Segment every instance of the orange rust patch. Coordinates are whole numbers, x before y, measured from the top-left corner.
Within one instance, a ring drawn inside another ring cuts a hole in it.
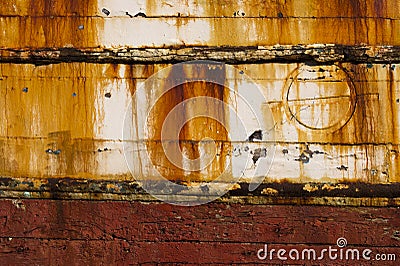
[[[165,119],[174,107],[185,100],[202,96],[212,97],[221,101],[225,101],[226,95],[230,92],[220,85],[225,83],[225,67],[214,72],[215,76],[206,76],[208,72],[204,69],[197,69],[196,74],[208,80],[213,80],[219,84],[206,82],[187,82],[173,88],[164,94],[156,103],[151,111],[148,119],[150,135],[150,142],[146,143],[152,161],[161,175],[169,179],[179,180],[184,181],[189,179],[192,181],[212,180],[220,175],[225,170],[226,162],[226,156],[229,151],[229,144],[225,143],[229,140],[227,129],[216,120],[225,121],[225,111],[211,106],[196,106],[196,108],[204,108],[209,110],[216,119],[203,117],[197,117],[186,122],[179,133],[179,139],[171,141],[179,141],[180,148],[186,155],[190,159],[195,159],[200,156],[198,142],[204,138],[209,138],[216,140],[217,156],[211,164],[202,171],[194,171],[188,174],[183,170],[171,163],[166,156],[161,141],[161,130]],[[176,80],[191,78],[190,74],[185,72],[182,65],[173,69],[165,81],[164,89],[167,90],[171,87],[170,82]],[[186,115],[191,111],[187,110],[187,114],[181,114],[173,120],[179,121],[181,120],[186,121]]]

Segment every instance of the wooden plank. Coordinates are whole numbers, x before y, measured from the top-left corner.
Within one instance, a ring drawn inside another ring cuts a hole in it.
[[[349,243],[367,246],[385,247],[399,247],[399,242],[396,233],[399,229],[400,223],[397,215],[397,208],[368,208],[364,207],[356,208],[342,208],[323,206],[276,206],[231,204],[215,203],[193,207],[176,206],[163,203],[120,202],[88,201],[44,200],[13,200],[1,199],[3,208],[0,214],[3,223],[0,233],[2,237],[22,238],[92,240],[104,240],[123,239],[127,241],[167,242],[171,241],[196,242],[224,242],[302,244],[306,243],[323,245],[336,243],[336,239],[345,235]]]
[[[263,265],[279,265],[282,263],[294,263],[288,265],[307,265],[307,263],[316,263],[324,265],[380,265],[374,262],[362,260],[329,260],[326,255],[324,259],[318,260],[286,260],[282,261],[273,256],[273,259],[259,260],[256,254],[260,246],[252,243],[244,245],[233,243],[224,243],[220,244],[208,243],[191,243],[173,242],[171,243],[145,243],[139,247],[144,249],[138,252],[139,260],[149,264],[158,263],[183,263],[187,262],[195,264],[214,264],[212,265],[225,264],[238,265],[242,264]],[[316,249],[316,257],[321,255],[323,247],[316,245],[301,245],[299,249],[301,254],[302,250],[307,249]],[[288,256],[289,251],[297,247],[289,245],[270,245],[271,249],[275,249],[275,252],[281,249],[287,250],[286,256]],[[383,248],[381,252],[385,254],[397,254],[398,248]],[[384,265],[397,265],[395,261],[384,261]],[[174,252],[181,251],[180,255],[176,256]]]
[[[26,63],[38,65],[53,64],[63,62],[111,63],[112,64],[147,64],[151,63],[162,64],[175,63],[196,60],[210,60],[219,61],[232,64],[244,64],[282,62],[292,63],[305,62],[322,64],[323,63],[329,64],[343,62],[351,62],[360,64],[367,63],[374,63],[391,64],[400,62],[399,46],[370,46],[362,45],[348,46],[328,44],[312,44],[310,45],[285,45],[242,47],[182,47],[160,48],[129,48],[125,47],[115,48],[75,49],[77,48],[56,48],[24,49],[0,48],[0,62],[13,63]]]
[[[338,183],[310,182],[305,183],[275,182],[265,181],[252,191],[249,190],[249,183],[244,182],[233,184],[225,194],[219,192],[218,187],[226,186],[226,183],[213,183],[209,193],[198,191],[199,182],[193,182],[185,189],[193,191],[192,195],[182,192],[175,194],[175,202],[169,199],[169,202],[182,205],[187,205],[191,203],[208,202],[214,201],[222,203],[249,205],[297,205],[327,206],[380,207],[395,207],[400,206],[399,183],[379,184],[371,184],[360,182],[342,182]],[[128,201],[157,202],[171,193],[167,190],[156,193],[150,195],[137,181],[120,181],[126,179],[126,176],[116,176],[114,179],[119,181],[97,181],[89,179],[50,178],[46,179],[10,178],[2,178],[0,184],[0,198],[17,199],[42,199],[75,200],[83,199],[88,200],[102,201],[106,200],[113,201]],[[167,187],[169,181],[164,183],[160,182],[149,183],[155,186]]]
[[[202,263],[206,264],[229,263],[281,263],[274,253],[274,260],[259,260],[256,252],[267,244],[270,249],[314,249],[319,252],[324,248],[337,248],[336,240],[342,236],[348,241],[345,249],[372,249],[372,256],[379,253],[399,255],[399,231],[400,223],[396,208],[341,208],[306,206],[277,206],[230,204],[218,204],[214,203],[190,208],[159,203],[84,201],[42,200],[0,200],[1,208],[0,213],[0,263],[9,265],[22,264],[39,264],[60,265],[88,263],[124,264],[135,263]],[[354,260],[333,261],[326,258],[319,263],[339,265],[379,265],[376,261]],[[387,261],[384,265],[397,265],[392,261]]]
[[[130,264],[153,265],[224,265],[228,264],[233,265],[249,264],[256,265],[276,265],[283,262],[277,258],[276,250],[283,249],[287,250],[286,257],[291,249],[297,249],[301,252],[305,249],[314,249],[319,257],[323,249],[327,249],[327,246],[311,245],[270,245],[269,247],[275,250],[273,259],[261,260],[257,259],[257,252],[263,245],[251,243],[203,243],[193,242],[144,243],[128,242],[117,240],[110,241],[54,240],[24,239],[13,239],[11,244],[6,240],[0,242],[0,247],[6,247],[0,257],[0,263],[10,265],[30,265],[35,264],[58,265],[79,265],[84,264],[91,265]],[[330,260],[326,252],[324,258],[320,260],[285,260],[286,263],[298,263],[317,263],[328,265],[397,265],[397,261],[390,260],[376,262],[373,256],[378,254],[371,254],[372,261],[360,259],[348,260],[344,259]],[[379,248],[379,256],[392,256],[399,254],[399,248],[386,248]],[[305,258],[308,258],[308,253],[304,253]],[[359,255],[364,249],[360,248]],[[352,253],[348,253],[350,259]]]
[[[131,252],[134,250],[134,246],[127,243],[121,240],[106,241],[102,240],[98,241],[94,240],[72,240],[43,239],[15,238],[11,240],[8,238],[0,238],[0,263],[3,265],[75,265],[88,264],[86,265],[125,264],[134,263],[138,261]]]

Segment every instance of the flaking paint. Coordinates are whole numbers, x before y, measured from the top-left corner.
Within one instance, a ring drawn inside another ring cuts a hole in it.
[[[399,45],[400,39],[397,33],[400,27],[398,1],[363,1],[359,0],[343,1],[337,0],[324,3],[315,0],[303,2],[294,1],[274,2],[254,0],[244,1],[218,1],[211,3],[203,1],[187,1],[183,3],[175,1],[122,1],[117,3],[109,0],[95,1],[40,1],[7,1],[0,9],[0,23],[2,30],[0,34],[0,47],[19,49],[59,47],[72,47],[84,49],[94,49],[100,47],[131,47],[222,46],[257,46],[281,44],[300,44],[331,43],[347,45]],[[110,11],[110,16],[102,12],[103,7]],[[145,17],[137,15],[145,13]]]
[[[121,135],[122,117],[134,92],[152,74],[169,65],[130,65],[63,63],[55,65],[42,66],[6,64],[1,65],[2,104],[8,107],[3,109],[1,128],[1,146],[3,157],[1,161],[1,174],[7,176],[22,176],[33,177],[58,176],[101,178],[132,178],[124,162]],[[287,178],[293,181],[332,181],[345,179],[372,182],[397,182],[399,163],[398,148],[399,92],[396,88],[399,81],[398,67],[378,65],[371,66],[347,64],[340,66],[346,71],[357,93],[357,101],[354,113],[346,124],[333,132],[308,129],[301,126],[287,115],[282,97],[287,79],[301,64],[285,64],[243,65],[237,66],[262,86],[265,97],[273,100],[268,103],[271,107],[276,125],[277,152],[267,180],[279,180]],[[207,121],[200,119],[187,124],[181,134],[181,145],[193,159],[199,155],[198,141],[205,136],[217,137],[222,153],[230,154],[232,149],[222,127],[215,124],[209,132],[200,130]],[[171,99],[157,106],[157,114],[167,113],[172,104],[195,95],[206,95],[225,100],[232,98],[223,90],[217,91],[206,84],[188,84],[183,88],[177,88],[168,95]],[[181,171],[169,172],[174,167],[160,167],[172,178],[195,181],[214,177],[227,162],[220,159],[206,171],[188,176]],[[150,120],[149,139],[141,144],[155,153],[160,152],[159,125],[162,121],[161,115]],[[231,73],[227,72],[225,83],[227,87],[238,88],[244,85]],[[297,160],[305,150],[314,151],[313,157],[306,163]],[[145,162],[140,162],[139,173],[148,174]],[[47,149],[62,151],[59,155],[46,153]],[[104,96],[108,92],[112,94],[110,98]],[[349,168],[342,170],[341,165]]]
[[[384,1],[331,1],[328,8],[315,0],[306,4],[293,1],[217,1],[219,4],[194,1],[182,3],[171,1],[160,4],[153,1],[123,2],[117,4],[106,0],[97,2],[33,1],[28,2],[10,1],[0,7],[1,38],[0,45],[4,49],[78,48],[95,52],[97,48],[149,47],[230,46],[255,46],[259,45],[332,43],[352,45],[398,44],[398,4],[389,9]],[[4,106],[0,124],[2,156],[0,162],[0,173],[7,176],[48,177],[120,178],[132,179],[124,162],[121,135],[122,116],[126,112],[132,96],[148,77],[171,64],[140,65],[81,63],[39,65],[3,63],[1,67],[0,82],[3,96],[0,101]],[[266,98],[265,108],[271,107],[276,124],[277,154],[267,180],[316,181],[360,180],[373,183],[398,181],[399,172],[399,71],[397,65],[347,63],[316,66],[328,73],[335,68],[343,72],[346,80],[335,84],[339,96],[349,100],[349,108],[354,108],[354,112],[345,113],[345,123],[330,131],[305,128],[289,116],[284,94],[288,81],[295,71],[306,66],[302,63],[284,63],[250,64],[235,65],[262,87]],[[180,146],[190,158],[197,158],[201,151],[197,142],[204,136],[218,137],[221,157],[202,172],[188,174],[172,166],[161,156],[152,156],[164,174],[172,179],[191,181],[213,179],[228,162],[233,148],[227,137],[229,131],[217,124],[211,124],[211,129],[199,130],[211,121],[198,119],[188,123],[180,135]],[[160,115],[151,119],[147,138],[138,146],[150,148],[151,153],[160,154],[159,127],[162,119],[175,103],[194,96],[204,95],[211,96],[226,102],[230,99],[225,90],[215,85],[195,83],[184,85],[171,91],[166,101],[155,112]],[[233,73],[220,73],[219,81],[238,90],[244,86]],[[325,118],[326,125],[335,124],[342,105],[333,99],[331,111]],[[321,108],[313,105],[304,118],[315,122]],[[145,161],[139,161],[137,174],[151,176]],[[308,149],[315,153],[307,162],[301,159]],[[301,94],[298,88],[290,91],[298,98]],[[146,16],[129,17],[126,12],[132,16],[142,11]],[[316,84],[312,85],[322,92],[324,86]],[[101,8],[108,8],[110,15],[102,13]],[[224,121],[229,117],[216,112]],[[151,95],[153,88],[148,88],[147,93]],[[244,51],[239,57],[246,58]]]

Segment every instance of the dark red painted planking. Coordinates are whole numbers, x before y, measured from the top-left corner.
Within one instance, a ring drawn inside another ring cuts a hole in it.
[[[134,246],[122,240],[115,239],[111,241],[101,240],[85,240],[51,239],[25,238],[18,238],[10,240],[4,238],[0,240],[0,265],[126,265],[130,263],[134,263],[134,259],[132,251]]]
[[[174,206],[162,203],[87,201],[43,200],[0,200],[0,265],[121,265],[143,263],[193,263],[197,264],[234,263],[261,263],[256,256],[256,251],[266,243],[277,248],[307,247],[324,248],[330,245],[335,246],[337,238],[346,237],[349,247],[370,248],[379,252],[396,253],[400,260],[400,217],[398,208],[342,208],[319,206],[293,206],[247,205],[214,203],[193,207]],[[359,264],[354,262],[345,265],[397,265],[393,264]],[[326,265],[339,265],[325,261]]]

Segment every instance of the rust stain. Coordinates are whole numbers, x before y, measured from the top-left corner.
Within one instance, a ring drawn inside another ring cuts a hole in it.
[[[387,66],[388,75],[389,79],[388,81],[387,96],[385,103],[385,112],[388,122],[386,122],[392,125],[391,137],[391,143],[399,143],[399,131],[400,127],[399,122],[399,108],[397,107],[398,103],[398,99],[396,95],[395,82],[394,75],[394,71],[391,66]],[[392,177],[393,181],[400,182],[400,159],[397,152],[394,157],[395,162],[394,163],[394,167],[389,171],[389,175]],[[390,153],[394,152],[388,151],[389,155],[388,156],[390,159]]]
[[[136,25],[154,26],[154,18],[162,25],[169,23],[173,37],[178,37],[178,42],[171,43],[167,37],[157,37],[155,46],[162,47],[168,45],[174,48],[178,45],[189,46],[197,45],[204,46],[248,46],[286,44],[300,44],[331,43],[352,45],[361,44],[378,45],[399,44],[400,40],[396,30],[399,26],[399,7],[380,0],[363,1],[359,0],[344,1],[338,0],[322,3],[315,0],[302,2],[292,1],[263,1],[259,0],[243,1],[219,1],[211,3],[193,1],[176,4],[170,8],[166,0],[162,3],[152,0],[146,0],[145,10],[137,10],[138,14],[143,11],[152,18],[109,17],[110,21],[115,21],[115,27],[125,24],[127,28],[121,28],[121,32],[133,29],[137,32]],[[100,17],[96,0],[84,1],[37,1],[31,0],[26,2],[18,1],[8,1],[0,9],[2,27],[16,29],[4,33],[1,45],[10,48],[39,48],[60,47],[95,48],[103,45],[102,38],[104,27],[104,18]],[[138,34],[138,47],[149,47],[148,39],[140,37],[146,33],[146,29],[141,28]],[[193,25],[194,33],[203,36],[198,40],[194,40],[181,30],[188,29],[185,25]],[[124,43],[123,38],[121,44],[116,41],[115,46],[132,46],[132,43]],[[210,25],[209,34],[202,35],[205,25]],[[108,32],[107,39],[119,38]],[[126,4],[129,8],[137,7],[133,4]]]
[[[392,133],[391,140],[392,143],[396,143],[399,138],[399,130],[395,130],[399,128],[398,120],[396,116],[396,112],[398,108],[396,108],[397,102],[396,97],[395,82],[394,75],[394,71],[391,66],[387,66],[388,76],[389,78],[388,83],[387,98],[386,105],[385,103],[386,108],[384,112],[385,114],[389,119],[393,127]]]
[[[15,16],[2,17],[0,21],[4,28],[13,28],[14,30],[6,32],[4,38],[1,43],[7,47],[22,47],[26,48],[39,47],[43,48],[58,47],[93,48],[99,45],[98,39],[99,33],[103,28],[103,21],[101,20],[95,22],[90,18],[96,12],[97,6],[97,0],[81,1],[74,0],[70,1],[56,1],[52,0],[48,1],[42,0],[37,1],[32,0],[30,1],[25,1],[23,5],[14,1],[8,1],[14,11]]]
[[[357,110],[355,114],[356,125],[354,134],[359,142],[369,142],[371,137],[374,137],[373,126],[374,124],[370,121],[366,121],[366,119],[371,118],[373,113],[372,112],[373,110],[370,105],[370,102],[368,102],[369,87],[368,83],[362,82],[356,83],[357,99]],[[355,64],[352,68],[353,78],[361,81],[366,80],[366,69],[363,67]],[[338,132],[338,134],[341,137],[348,132],[342,131]]]
[[[373,183],[397,181],[397,170],[393,169],[393,164],[397,164],[396,152],[387,153],[391,148],[391,143],[396,143],[398,132],[396,108],[397,108],[395,89],[389,89],[395,78],[390,76],[388,71],[394,71],[395,67],[390,65],[356,64],[339,64],[338,71],[330,72],[326,70],[333,66],[316,65],[310,68],[311,72],[306,75],[296,74],[296,70],[290,73],[287,81],[286,90],[283,90],[283,102],[275,101],[270,102],[276,123],[276,132],[281,132],[279,138],[283,143],[291,138],[297,145],[286,144],[290,147],[296,146],[296,158],[294,154],[282,158],[285,162],[290,158],[298,162],[298,179],[292,181],[306,182],[316,174],[309,165],[316,160],[313,156],[314,151],[309,149],[308,142],[323,146],[322,151],[324,163],[328,164],[336,158],[340,159],[334,169],[343,174],[343,180],[361,180]],[[340,119],[341,111],[347,110],[337,100],[343,98],[351,99],[348,110],[354,109],[344,121],[341,127],[327,130]],[[300,125],[321,120],[321,114],[325,115],[325,123],[328,128],[318,128]],[[330,81],[326,74],[321,77],[321,73],[326,73],[330,76],[344,70],[347,74],[340,79],[335,78]],[[331,107],[327,109],[325,103],[330,94],[332,98]],[[326,182],[334,172],[320,177]],[[332,88],[328,89],[323,83],[329,84],[332,80]],[[324,98],[318,99],[324,91],[329,93],[328,97],[323,93]],[[288,154],[288,149],[282,149],[283,154]],[[331,95],[336,89],[339,95]],[[353,93],[345,89],[346,85]],[[317,101],[321,101],[322,105],[320,107]],[[344,92],[346,97],[339,96]],[[286,111],[286,117],[281,114]],[[313,92],[318,89],[318,93]],[[322,154],[319,150],[317,154]]]
[[[49,142],[47,146],[46,152],[49,156],[48,157],[48,165],[47,165],[50,176],[70,176],[74,174],[74,162],[72,146],[71,139],[71,131],[62,131],[60,132],[52,132],[48,134],[48,140]]]
[[[15,176],[57,176],[61,177],[78,175],[88,177],[93,176],[96,168],[96,163],[93,157],[94,146],[94,127],[96,119],[95,101],[96,95],[96,79],[88,78],[90,70],[98,73],[94,76],[100,76],[100,68],[88,68],[86,64],[73,63],[66,64],[42,66],[3,64],[2,69],[3,73],[12,73],[17,69],[21,77],[8,77],[6,85],[2,90],[7,107],[5,116],[1,118],[2,122],[2,135],[9,138],[1,142],[3,150],[7,151],[8,162],[0,163],[0,174],[7,175],[11,173]],[[91,15],[97,9],[97,1],[93,0],[87,1],[32,1],[23,6],[14,2],[15,7],[21,10],[29,10],[27,16],[19,17],[19,29],[16,33],[19,45],[27,47],[94,47],[97,42],[99,25],[93,26],[86,17]],[[18,144],[25,138],[25,145]],[[64,18],[59,16],[69,16],[69,18]]]
[[[375,13],[377,17],[382,17],[386,16],[386,11],[388,10],[387,1],[381,0],[375,0],[373,1],[374,9],[374,13]]]
[[[325,66],[307,67],[303,65],[300,69],[291,74],[288,80],[288,84],[283,93],[284,100],[288,114],[288,119],[292,120],[294,119],[300,124],[309,129],[327,131],[334,131],[344,126],[351,118],[354,112],[356,96],[352,83],[347,78],[343,70],[334,66]]]
[[[134,75],[135,67],[132,65],[127,65],[125,71],[125,77],[127,80],[128,88],[131,95],[134,95],[135,91],[136,91],[137,81]]]
[[[145,12],[147,16],[159,17],[166,16],[213,17],[254,17],[258,16],[263,17],[278,17],[279,13],[286,17],[349,17],[357,15],[364,17],[378,17],[376,18],[388,17],[399,18],[399,6],[391,3],[394,1],[374,0],[366,1],[354,0],[356,1],[334,0],[322,4],[319,0],[311,0],[299,2],[295,0],[272,1],[256,0],[244,0],[240,1],[220,0],[206,3],[199,1],[169,1],[145,0],[145,6],[146,10],[131,9],[137,7],[136,2],[129,5],[123,5],[122,8],[111,5],[107,7],[111,13],[111,17],[115,12],[128,10],[122,9],[130,7],[132,12],[137,12],[129,15],[135,16],[138,12]],[[24,1],[5,1],[0,8],[0,14],[9,16],[16,15],[25,16],[30,14],[38,16],[45,14],[46,9],[50,14],[66,16],[81,15],[81,11],[75,3],[79,1],[73,1],[73,7],[69,6],[68,2],[51,0],[46,2],[45,0],[39,0],[35,6],[44,8],[36,10],[34,14],[29,9],[30,5]],[[100,12],[88,4],[82,3],[80,4],[88,10],[87,15],[95,15]]]
[[[55,16],[59,15],[80,16],[91,16],[96,12],[97,8],[97,0],[91,0],[83,2],[76,0],[66,1],[60,0],[36,0],[38,1],[31,0],[28,5],[29,11],[29,16]],[[23,8],[22,6],[19,8]]]
[[[180,103],[188,99],[203,96],[211,97],[222,101],[226,101],[228,90],[218,84],[224,84],[225,82],[225,67],[220,68],[217,66],[214,70],[214,76],[210,75],[209,72],[204,68],[209,67],[205,65],[197,68],[193,74],[208,80],[212,80],[218,83],[202,82],[187,82],[171,89],[161,97],[151,111],[150,116],[148,120],[150,125],[150,140],[147,144],[153,163],[165,178],[183,181],[195,181],[212,180],[219,176],[225,169],[226,160],[225,157],[229,151],[229,147],[224,143],[229,140],[227,129],[216,120],[212,118],[202,117],[198,117],[187,121],[184,125],[179,133],[179,139],[171,141],[179,141],[180,148],[186,155],[190,159],[196,159],[200,156],[199,145],[200,140],[207,137],[216,140],[217,150],[217,156],[211,164],[204,169],[207,174],[200,173],[203,171],[193,171],[189,174],[172,164],[164,154],[161,139],[161,130],[164,120],[173,108]],[[166,79],[164,86],[165,90],[169,89],[173,81],[193,78],[182,65],[174,68]],[[224,110],[216,108],[212,106],[195,106],[197,108],[210,110],[212,116],[221,121],[226,121]],[[187,113],[174,118],[175,121],[186,121],[191,111],[187,109]]]
[[[153,0],[146,0],[146,9],[145,14],[148,15],[152,15],[156,13],[157,8],[160,4],[159,3],[161,2],[157,2]]]
[[[321,136],[324,142],[337,143],[346,143],[350,144],[363,143],[371,143],[380,141],[379,136],[376,132],[377,122],[378,124],[377,118],[380,112],[377,102],[376,94],[372,93],[365,73],[366,69],[362,66],[358,65],[351,65],[351,75],[346,81],[352,89],[354,86],[355,93],[350,97],[357,97],[348,103],[350,104],[349,108],[355,110],[350,114],[351,117],[345,125],[332,133]],[[332,119],[337,119],[337,111],[331,114]],[[318,139],[318,135],[314,136]],[[353,82],[354,79],[358,82]]]
[[[115,79],[119,78],[119,69],[120,65],[118,64],[110,63],[112,64],[107,65],[107,68],[105,72],[105,75],[108,77]]]
[[[88,68],[87,64],[77,63],[43,66],[2,64],[2,72],[11,75],[17,71],[18,76],[8,76],[2,89],[6,110],[5,115],[0,117],[1,124],[0,129],[2,137],[1,148],[7,156],[0,165],[0,175],[27,176],[68,176],[72,175],[93,176],[97,167],[93,157],[95,149],[94,144],[94,128],[96,119],[101,119],[96,112],[95,105],[97,81],[93,76],[101,77],[101,65]]]

